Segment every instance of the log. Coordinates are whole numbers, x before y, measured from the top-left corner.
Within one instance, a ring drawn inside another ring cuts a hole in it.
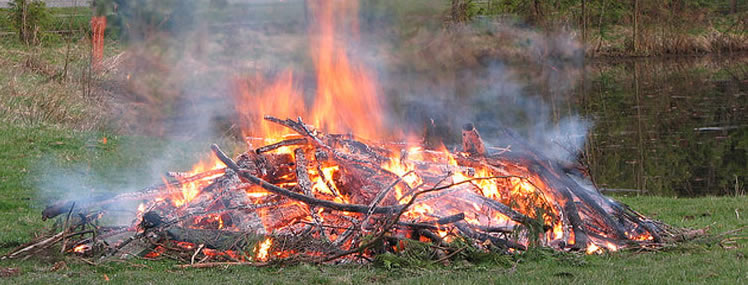
[[[297,148],[294,153],[296,160],[296,174],[297,184],[304,194],[310,197],[314,197],[313,196],[312,190],[313,184],[310,179],[307,167],[308,167],[308,164],[303,148]]]
[[[527,216],[516,211],[500,202],[494,200],[481,195],[479,195],[472,193],[466,193],[462,195],[469,201],[477,203],[480,205],[486,206],[492,209],[501,213],[506,216],[510,219],[521,224],[540,228],[544,227],[535,220]]]
[[[258,235],[251,233],[246,233],[223,230],[195,229],[173,225],[165,228],[162,232],[168,240],[183,242],[188,242],[197,245],[204,244],[206,248],[214,249],[223,251],[226,250],[241,250],[265,238],[264,235]]]

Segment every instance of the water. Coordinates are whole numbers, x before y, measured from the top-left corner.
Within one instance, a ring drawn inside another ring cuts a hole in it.
[[[614,62],[594,62],[586,69],[584,85],[575,99],[581,113],[594,118],[595,124],[585,149],[586,160],[597,183],[600,187],[636,189],[650,193],[686,196],[703,195],[732,195],[746,192],[746,180],[748,172],[748,58],[745,54],[726,57],[696,57],[661,59],[639,59]]]

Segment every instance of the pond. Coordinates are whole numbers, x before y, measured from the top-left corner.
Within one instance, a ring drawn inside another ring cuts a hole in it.
[[[721,57],[696,57],[646,60],[640,59],[592,64],[601,65],[587,72],[584,90],[577,98],[581,113],[595,117],[595,126],[585,148],[591,171],[600,186],[614,188],[632,188],[656,194],[692,195],[734,195],[738,192],[744,193],[748,166],[748,58],[745,54]]]

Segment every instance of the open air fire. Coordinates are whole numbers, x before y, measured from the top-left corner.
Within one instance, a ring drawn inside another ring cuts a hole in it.
[[[53,238],[68,242],[69,252],[87,255],[100,248],[105,256],[120,253],[136,254],[128,247],[139,241],[145,257],[156,258],[168,252],[184,253],[192,263],[208,260],[267,262],[290,259],[318,262],[368,260],[377,253],[401,251],[402,242],[419,241],[441,247],[457,239],[466,239],[479,248],[509,253],[526,250],[530,246],[545,246],[560,250],[596,253],[634,247],[652,247],[673,236],[672,228],[644,217],[626,206],[604,196],[582,176],[537,152],[487,148],[473,124],[463,126],[462,146],[450,150],[444,145],[435,146],[422,143],[418,135],[385,128],[382,106],[377,95],[376,80],[364,66],[349,58],[347,48],[336,37],[336,9],[352,9],[347,2],[322,3],[314,7],[318,20],[312,43],[317,76],[315,101],[307,106],[290,70],[264,84],[249,85],[242,81],[237,82],[236,108],[241,117],[249,149],[232,159],[214,145],[215,159],[201,162],[187,173],[171,173],[162,184],[140,191],[97,200],[59,202],[48,207],[42,215],[47,218],[74,213],[80,217],[79,226],[84,227],[104,214],[107,205],[127,201],[138,203],[136,217],[128,227],[98,227],[95,237],[69,241],[71,231]],[[34,250],[22,249],[6,256],[12,258]]]

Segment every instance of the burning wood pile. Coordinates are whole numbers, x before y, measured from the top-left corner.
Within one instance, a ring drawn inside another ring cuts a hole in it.
[[[213,150],[217,160],[212,166],[187,173],[170,173],[171,181],[139,191],[106,198],[58,202],[43,210],[43,219],[60,216],[63,231],[23,246],[3,258],[17,258],[28,256],[59,243],[63,251],[84,256],[140,256],[146,258],[167,256],[190,262],[191,266],[210,266],[219,261],[258,265],[284,261],[327,262],[362,262],[384,252],[398,252],[406,242],[429,243],[437,256],[447,256],[455,250],[448,245],[459,238],[479,248],[510,254],[535,246],[551,247],[558,250],[594,253],[630,248],[650,248],[677,237],[677,230],[642,216],[628,207],[602,195],[581,177],[571,174],[556,162],[539,156],[516,155],[512,152],[493,152],[487,149],[472,124],[464,126],[462,150],[432,149],[404,144],[370,142],[348,135],[325,133],[301,121],[266,116],[264,120],[286,127],[292,133],[279,142],[246,151],[232,159],[213,144]],[[120,205],[127,201],[140,201],[135,219],[126,227],[99,226],[97,221],[104,219],[112,205]]]

